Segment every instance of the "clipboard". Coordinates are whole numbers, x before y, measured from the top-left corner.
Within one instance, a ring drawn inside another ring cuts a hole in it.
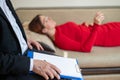
[[[67,58],[53,55],[43,54],[45,53],[41,53],[29,51],[28,52],[27,56],[34,59],[45,60],[50,63],[54,64],[56,66],[61,70],[60,77],[65,79],[78,80],[83,80],[83,78],[78,64],[78,60],[74,58]]]

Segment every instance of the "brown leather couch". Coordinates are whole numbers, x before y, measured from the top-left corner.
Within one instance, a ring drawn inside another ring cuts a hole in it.
[[[74,21],[77,23],[81,23],[85,21],[89,22],[90,24],[93,20],[93,18],[96,12],[101,11],[104,13],[105,17],[105,19],[103,23],[111,21],[120,21],[120,7],[105,7],[87,8],[82,8],[76,7],[72,8],[73,7],[69,8],[21,8],[16,10],[17,13],[20,19],[23,24],[24,28],[28,38],[32,38],[38,41],[41,41],[46,43],[47,44],[57,52],[54,52],[58,55],[62,56],[67,57],[77,58],[79,62],[79,65],[82,70],[82,75],[83,73],[84,80],[120,80],[120,47],[93,47],[92,52],[88,53],[79,52],[63,50],[56,47],[47,36],[37,34],[37,33],[32,32],[28,30],[27,26],[29,22],[35,15],[40,14],[41,14],[52,17],[53,19],[57,21],[58,24],[65,23],[63,22],[70,21]],[[118,36],[120,37],[119,34]]]

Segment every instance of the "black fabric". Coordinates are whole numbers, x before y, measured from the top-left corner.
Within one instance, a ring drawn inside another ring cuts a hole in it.
[[[30,74],[28,75],[29,74],[26,75],[22,76],[24,75],[19,75],[15,77],[13,76],[9,76],[9,79],[6,80],[14,80],[12,79],[17,80],[46,80],[44,78],[36,74]],[[62,80],[72,80],[70,79],[59,79]],[[53,79],[52,80],[58,80],[55,78]],[[48,79],[50,80],[52,79]],[[1,79],[0,78],[0,80],[1,80]]]

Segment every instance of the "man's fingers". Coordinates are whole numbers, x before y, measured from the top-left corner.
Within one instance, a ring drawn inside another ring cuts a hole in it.
[[[52,72],[55,77],[59,80],[60,78],[59,74],[54,70],[52,68]]]
[[[41,45],[39,46],[40,50],[44,50],[44,49]]]
[[[50,66],[59,74],[61,73],[61,70],[55,66],[53,65]]]
[[[28,43],[28,46],[31,50],[33,48],[31,44]]]
[[[50,69],[49,69],[52,74],[52,75],[50,75],[51,79],[53,79],[55,76],[57,79],[60,79],[60,75],[59,75],[62,72],[60,71],[61,70],[54,65],[47,62],[48,64],[50,64]],[[49,73],[50,74],[50,73]]]
[[[47,76],[48,74],[50,78],[53,79],[54,78],[54,74],[52,69],[49,69],[47,72]]]
[[[49,77],[46,73],[42,73],[41,76],[43,76],[45,79],[46,80],[50,79],[49,78]]]

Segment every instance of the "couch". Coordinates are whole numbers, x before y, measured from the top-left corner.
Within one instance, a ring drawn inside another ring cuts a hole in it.
[[[77,23],[81,23],[85,21],[89,22],[90,24],[93,20],[93,18],[96,12],[101,11],[104,13],[105,17],[105,19],[103,23],[111,21],[120,21],[120,7],[84,7],[86,8],[82,7],[63,7],[61,8],[22,8],[16,9],[16,11],[22,23],[25,30],[25,32],[28,38],[31,38],[36,40],[39,41],[43,42],[47,44],[53,49],[54,49],[55,53],[56,54],[64,57],[77,58],[79,63],[79,65],[82,70],[81,69],[83,76],[84,80],[120,80],[120,47],[99,47],[95,46],[93,47],[91,52],[89,53],[78,52],[65,50],[60,49],[52,43],[52,42],[47,36],[38,34],[33,32],[29,31],[28,26],[28,24],[35,15],[40,14],[41,14],[52,17],[56,22],[57,20],[57,24],[59,24],[63,23],[67,21],[74,21]],[[120,38],[120,35],[118,35],[119,36]],[[63,45],[64,47],[64,44]]]

